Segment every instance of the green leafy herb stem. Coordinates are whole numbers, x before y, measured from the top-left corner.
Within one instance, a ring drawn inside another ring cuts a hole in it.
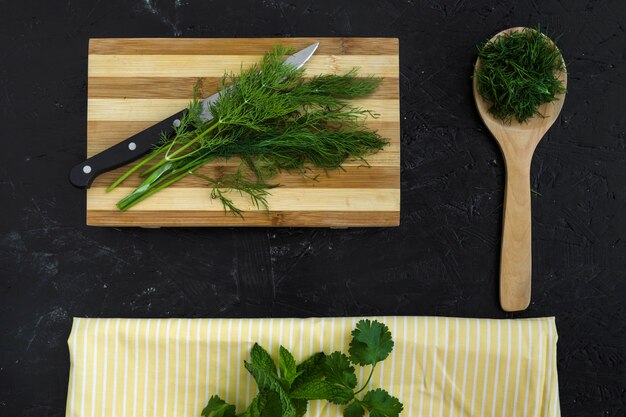
[[[489,111],[496,117],[508,123],[515,120],[521,123],[536,115],[542,116],[539,111],[539,106],[545,103],[558,100],[558,95],[566,91],[559,74],[565,71],[564,62],[558,47],[538,29],[526,28],[522,30],[501,35],[479,47],[479,62],[476,72],[478,91],[482,98],[491,104]]]
[[[305,79],[304,71],[283,62],[288,49],[277,46],[264,56],[260,64],[244,69],[238,74],[229,73],[224,76],[221,96],[209,107],[214,119],[205,122],[202,118],[202,104],[198,99],[198,87],[184,116],[171,137],[164,136],[153,151],[126,172],[107,189],[112,190],[137,171],[145,179],[134,191],[118,202],[118,208],[124,211],[191,174],[204,181],[211,188],[210,197],[220,200],[226,210],[242,217],[242,212],[228,195],[232,190],[248,197],[257,208],[268,208],[267,196],[272,188],[278,185],[267,183],[281,171],[296,171],[304,174],[312,167],[328,170],[339,168],[348,159],[365,160],[366,156],[382,149],[389,141],[361,123],[369,116],[377,116],[366,109],[355,107],[348,101],[371,94],[380,84],[380,78],[358,76],[356,68],[343,75],[320,75]],[[212,176],[200,169],[208,162],[236,157],[241,161],[237,173]]]
[[[212,396],[202,412],[202,417],[301,417],[306,413],[309,400],[325,400],[335,404],[344,406],[343,413],[345,417],[363,417],[367,414],[371,417],[398,417],[403,409],[402,403],[383,389],[379,388],[367,391],[360,399],[356,396],[368,387],[376,365],[388,357],[394,346],[391,334],[387,326],[377,321],[360,320],[353,331],[349,349],[349,356],[337,350],[328,355],[322,352],[317,353],[298,364],[291,353],[281,345],[277,365],[266,350],[256,343],[251,350],[250,362],[244,361],[245,367],[254,378],[258,386],[259,392],[244,412],[237,415],[235,406],[227,403],[217,395]],[[361,388],[357,388],[358,383],[354,366],[371,366],[370,375]]]

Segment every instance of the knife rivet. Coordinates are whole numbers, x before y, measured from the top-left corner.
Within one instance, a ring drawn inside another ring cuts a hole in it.
[[[136,148],[136,143],[132,142],[131,141],[128,145],[129,150],[134,151]]]
[[[83,171],[85,174],[89,174],[92,170],[92,169],[89,165],[85,165],[83,168]]]
[[[182,122],[178,119],[175,119],[173,122],[173,126],[175,127],[179,127],[181,123]]]

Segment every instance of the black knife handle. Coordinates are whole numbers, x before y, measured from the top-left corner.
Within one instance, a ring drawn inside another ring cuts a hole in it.
[[[180,120],[183,116],[186,110],[177,113],[117,144],[99,153],[72,168],[69,175],[69,179],[72,185],[82,189],[89,188],[96,176],[100,174],[116,168],[134,160],[149,152],[160,139],[163,133],[167,135],[171,134],[175,130],[173,126],[176,120]]]

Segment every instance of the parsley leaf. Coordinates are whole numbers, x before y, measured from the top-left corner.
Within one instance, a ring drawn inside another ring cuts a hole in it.
[[[325,358],[324,365],[324,375],[326,380],[346,387],[352,389],[356,387],[357,381],[354,367],[350,363],[349,358],[344,354],[340,352],[334,352]]]
[[[202,410],[201,415],[204,417],[235,417],[235,406],[227,403],[218,396],[214,395],[210,398],[206,407]]]
[[[386,391],[380,388],[368,392],[362,401],[363,405],[369,410],[369,417],[398,417],[403,409],[403,406],[398,399],[392,396]]]
[[[388,328],[385,324],[376,321],[364,320],[360,320],[357,324],[355,330],[352,331],[353,338],[349,346],[350,360],[354,363],[362,366],[367,365],[374,365],[388,357],[394,345],[391,334]]]

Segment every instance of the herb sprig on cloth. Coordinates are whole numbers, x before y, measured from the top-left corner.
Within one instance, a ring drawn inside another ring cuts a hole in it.
[[[565,92],[564,84],[557,76],[565,70],[563,59],[559,50],[554,43],[537,29],[524,28],[523,30],[501,35],[479,47],[478,55],[480,60],[476,73],[478,91],[483,99],[492,104],[489,110],[494,116],[508,123],[515,119],[521,123],[536,115],[541,116],[538,109],[540,105],[558,99],[558,95]]]
[[[386,391],[380,388],[369,390],[361,399],[356,396],[368,387],[376,365],[387,358],[394,346],[391,334],[387,326],[377,321],[360,320],[353,331],[348,356],[338,350],[328,355],[321,352],[315,354],[298,365],[290,352],[281,345],[279,353],[278,368],[267,351],[255,343],[251,351],[251,360],[243,363],[257,383],[259,391],[246,410],[238,415],[235,406],[226,402],[217,395],[212,395],[202,413],[202,417],[301,417],[306,413],[309,400],[326,400],[335,404],[345,406],[343,413],[345,417],[363,417],[367,412],[370,417],[398,417],[403,409],[402,403]],[[358,390],[355,368],[357,366],[371,366],[369,377]]]
[[[195,97],[172,137],[163,137],[161,143],[147,156],[124,174],[107,189],[112,190],[132,174],[143,169],[140,176],[146,178],[133,192],[117,203],[118,208],[124,211],[154,194],[189,175],[193,175],[205,181],[211,189],[210,196],[221,201],[225,209],[241,216],[242,212],[228,195],[234,191],[247,196],[257,208],[268,208],[267,197],[270,189],[279,185],[268,182],[281,171],[296,171],[305,173],[311,166],[328,170],[339,168],[346,159],[359,159],[366,163],[365,157],[382,149],[388,141],[362,123],[372,112],[350,105],[349,100],[365,96],[376,90],[382,79],[373,77],[359,77],[356,68],[343,75],[320,75],[308,79],[304,78],[304,71],[283,62],[288,49],[278,46],[265,54],[260,64],[241,70],[240,74],[225,74],[222,84],[223,91],[220,97],[210,108],[214,118],[204,123],[200,116],[202,109],[196,88]],[[204,174],[200,168],[209,161],[239,157],[241,162],[238,172],[214,177]]]

